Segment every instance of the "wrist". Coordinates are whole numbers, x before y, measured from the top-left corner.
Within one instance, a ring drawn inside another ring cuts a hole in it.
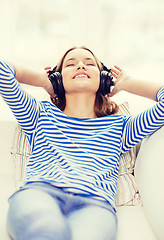
[[[126,77],[123,82],[120,90],[126,91],[129,92],[133,86],[134,84],[134,79],[130,76],[126,76]]]
[[[44,84],[43,87],[48,94],[53,98],[57,95],[54,93],[54,90],[51,82],[48,77],[47,73],[44,71],[44,73],[42,77],[43,77],[44,81],[43,80]]]

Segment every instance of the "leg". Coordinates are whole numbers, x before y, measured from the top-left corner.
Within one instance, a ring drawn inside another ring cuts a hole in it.
[[[72,240],[114,240],[116,239],[117,223],[116,217],[113,213],[106,209],[98,206],[88,206],[74,212],[69,215],[68,220],[71,228],[72,234]]]
[[[71,239],[70,235],[70,231],[66,221],[61,212],[55,199],[48,194],[40,190],[32,189],[26,189],[15,194],[10,200],[10,205],[8,215],[7,224],[9,235],[15,240],[38,240],[69,240]]]

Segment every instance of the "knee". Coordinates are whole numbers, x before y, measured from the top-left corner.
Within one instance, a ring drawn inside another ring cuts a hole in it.
[[[10,203],[8,214],[7,223],[8,231],[10,236],[17,240],[22,239],[26,240],[27,239],[48,239],[69,240],[71,239],[70,235],[70,231],[67,223],[64,217],[61,213],[60,210],[54,200],[43,194],[40,196],[37,194],[41,194],[30,190],[27,192],[23,191],[16,196],[14,196]]]
[[[33,212],[27,213],[25,214],[12,216],[9,209],[8,220],[8,232],[11,237],[15,240],[31,240],[35,239],[50,240],[69,240],[71,239],[71,235],[69,227],[65,219],[64,218],[62,219],[47,212],[46,213],[42,211],[36,210]]]

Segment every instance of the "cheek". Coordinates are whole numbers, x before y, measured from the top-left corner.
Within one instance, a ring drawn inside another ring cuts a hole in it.
[[[64,88],[68,86],[66,85],[69,85],[69,75],[67,71],[62,71],[62,80]]]
[[[62,76],[62,80],[64,89],[67,90],[69,87],[69,82],[66,77]]]
[[[95,77],[94,78],[98,87],[99,87],[100,83],[100,72],[99,71],[95,73]]]

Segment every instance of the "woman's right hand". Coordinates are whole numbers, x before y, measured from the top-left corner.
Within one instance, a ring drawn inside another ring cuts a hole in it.
[[[55,98],[57,96],[54,92],[54,90],[52,84],[49,79],[48,76],[49,78],[49,72],[51,68],[52,67],[48,66],[44,68],[46,72],[46,76],[48,79],[48,84],[47,84],[45,88],[44,86],[44,88],[50,96],[51,98]]]

